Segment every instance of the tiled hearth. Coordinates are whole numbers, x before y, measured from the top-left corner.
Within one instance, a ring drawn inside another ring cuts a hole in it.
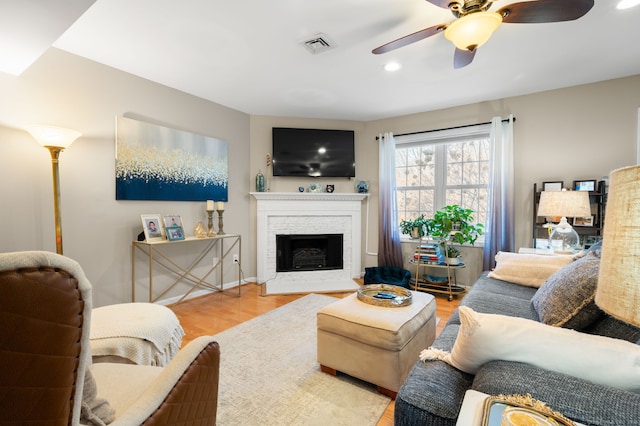
[[[362,200],[368,195],[355,193],[280,193],[264,192],[262,193],[251,193],[257,201],[257,280],[264,285],[264,294],[344,291],[355,290],[359,286],[352,280],[361,276],[361,222]],[[276,235],[281,234],[343,234],[343,269],[306,271],[276,272]]]

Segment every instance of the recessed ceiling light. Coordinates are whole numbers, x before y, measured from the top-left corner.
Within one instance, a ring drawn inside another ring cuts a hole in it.
[[[627,9],[636,6],[640,4],[640,0],[622,0],[616,5],[617,9]]]
[[[384,67],[385,70],[391,72],[398,71],[401,67],[401,65],[399,63],[395,62],[392,62],[385,64]]]

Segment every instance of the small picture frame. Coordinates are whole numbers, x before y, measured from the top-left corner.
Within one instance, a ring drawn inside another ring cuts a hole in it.
[[[183,230],[183,228],[179,226],[172,226],[166,228],[167,236],[168,240],[171,241],[175,241],[184,240],[185,238]]]
[[[315,192],[313,193],[323,192],[323,188],[321,184],[317,183],[311,183],[313,184],[309,184],[309,192]]]
[[[157,214],[142,214],[141,217],[146,242],[150,242],[161,241],[165,239],[165,235],[163,229],[161,218],[161,215]]]
[[[563,187],[563,181],[549,181],[547,182],[543,182],[542,190],[545,191],[561,191]]]
[[[327,184],[326,187],[326,192],[329,193],[333,193],[335,189],[335,185],[333,184]]]
[[[573,226],[582,227],[593,227],[594,225],[594,215],[589,216],[591,217],[574,217],[573,220]]]
[[[164,223],[165,228],[176,227],[181,227],[183,226],[181,216],[177,215],[168,215],[170,216],[165,216],[163,217]]]
[[[578,181],[574,181],[573,184],[574,190],[579,191],[590,191],[592,192],[596,190],[596,180],[580,180]]]

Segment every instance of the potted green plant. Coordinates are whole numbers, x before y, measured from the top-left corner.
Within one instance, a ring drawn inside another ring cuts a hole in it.
[[[423,214],[414,219],[408,219],[400,221],[400,227],[402,234],[410,235],[410,238],[415,239],[421,238],[429,234],[431,230],[431,220],[425,218]]]
[[[461,263],[460,256],[460,251],[455,247],[449,244],[450,245],[447,245],[444,251],[445,251],[446,259],[446,263],[450,265],[458,265]]]
[[[459,251],[450,245],[452,243],[457,243],[461,245],[467,243],[474,244],[477,239],[483,233],[483,225],[475,222],[473,215],[473,210],[463,208],[457,205],[449,205],[435,212],[434,217],[431,221],[431,235],[441,239],[444,251],[447,255],[452,249],[458,251],[455,257],[459,257]]]

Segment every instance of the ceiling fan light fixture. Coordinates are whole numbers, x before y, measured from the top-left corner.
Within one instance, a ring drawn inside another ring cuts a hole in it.
[[[502,17],[499,13],[491,12],[476,12],[464,16],[454,21],[448,25],[444,32],[445,37],[449,40],[459,49],[474,50],[487,42],[495,30],[499,27],[502,22]]]

